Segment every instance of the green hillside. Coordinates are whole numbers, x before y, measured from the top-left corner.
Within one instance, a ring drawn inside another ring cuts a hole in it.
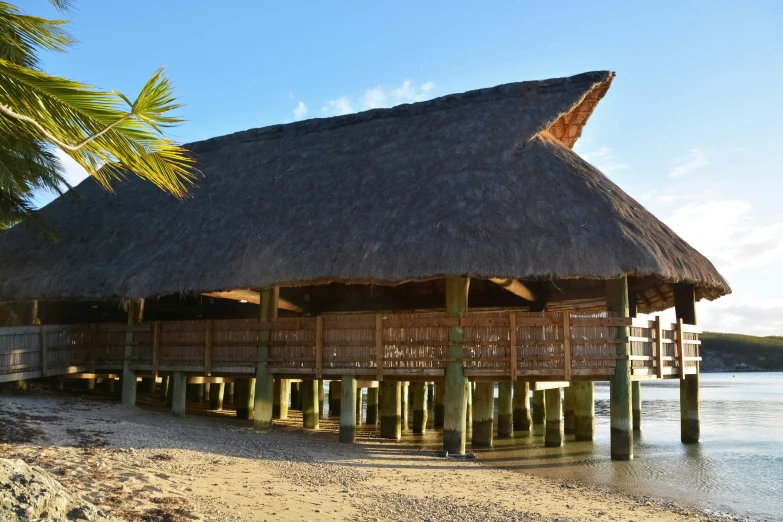
[[[747,335],[704,332],[701,336],[702,344],[700,350],[702,361],[701,370],[705,372],[736,371],[783,371],[783,337],[779,336],[761,337]]]

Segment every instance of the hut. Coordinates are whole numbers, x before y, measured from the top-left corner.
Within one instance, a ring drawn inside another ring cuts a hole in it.
[[[611,382],[612,458],[632,458],[634,390],[641,379],[680,378],[683,443],[698,441],[698,331],[694,302],[728,294],[731,288],[710,262],[572,149],[586,122],[613,82],[614,72],[597,71],[564,78],[508,84],[391,108],[250,130],[189,144],[203,176],[187,201],[180,202],[132,176],[107,193],[89,178],[76,188],[79,197],[60,197],[40,212],[60,233],[59,243],[46,242],[19,225],[0,236],[0,302],[37,303],[39,326],[0,329],[0,371],[4,380],[77,371],[122,372],[123,403],[135,402],[136,374],[172,376],[175,412],[183,413],[186,377],[233,378],[242,416],[253,414],[257,428],[268,429],[289,379],[300,379],[305,427],[317,427],[317,379],[342,380],[341,439],[353,440],[356,378],[381,382],[381,434],[399,437],[401,380],[415,385],[414,410],[420,407],[422,382],[436,382],[436,407],[443,413],[444,449],[455,454],[465,452],[467,396],[474,398],[474,444],[491,444],[493,429],[487,384],[501,381],[501,425],[516,414],[529,418],[527,388],[547,389],[547,445],[562,443],[560,391],[573,382],[565,413],[575,415],[583,438],[592,438],[592,381]],[[634,317],[674,306],[680,320],[674,324]]]

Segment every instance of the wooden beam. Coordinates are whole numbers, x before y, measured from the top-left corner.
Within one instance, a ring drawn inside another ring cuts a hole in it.
[[[490,281],[502,287],[513,294],[518,296],[528,301],[534,302],[537,301],[537,296],[526,285],[515,279],[507,278],[508,279],[498,278],[491,278]]]
[[[260,294],[259,292],[247,289],[239,289],[228,291],[203,293],[202,295],[209,297],[239,301],[243,301],[255,304],[260,304]],[[283,298],[278,298],[278,308],[299,313],[305,313],[305,311],[302,307]]]

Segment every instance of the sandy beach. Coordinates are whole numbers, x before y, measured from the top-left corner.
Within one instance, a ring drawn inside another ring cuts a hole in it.
[[[125,407],[99,398],[49,393],[3,394],[0,410],[0,457],[18,459],[47,470],[70,491],[81,495],[104,512],[124,520],[215,520],[219,521],[310,520],[510,520],[562,521],[613,520],[632,521],[721,519],[653,499],[637,498],[582,485],[566,483],[490,467],[476,460],[443,459],[412,445],[379,439],[368,427],[360,431],[356,445],[339,444],[336,439],[337,420],[325,419],[317,432],[300,429],[301,419],[295,411],[268,433],[254,433],[249,422],[236,420],[230,413],[196,410],[187,418],[175,418],[153,402],[140,401],[141,407]]]

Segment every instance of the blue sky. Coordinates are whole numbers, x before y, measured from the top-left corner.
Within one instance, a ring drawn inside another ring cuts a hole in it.
[[[734,287],[734,295],[699,306],[700,322],[710,330],[783,335],[783,204],[783,117],[779,98],[783,79],[783,2],[658,2],[641,7],[638,2],[408,2],[315,2],[294,7],[293,3],[168,1],[105,2],[81,0],[72,14],[71,30],[82,43],[66,55],[46,55],[47,71],[133,95],[156,68],[165,65],[176,84],[187,123],[173,131],[176,138],[186,142],[265,125],[404,103],[508,82],[564,76],[601,68],[617,71],[617,79],[588,124],[576,150],[712,260]],[[31,0],[19,3],[27,13],[58,16],[45,0]]]

